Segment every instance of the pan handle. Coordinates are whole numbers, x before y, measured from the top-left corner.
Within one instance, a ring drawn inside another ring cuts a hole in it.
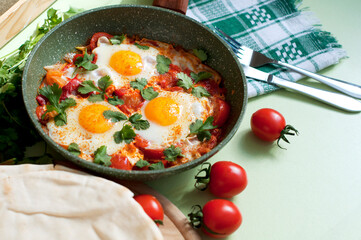
[[[186,14],[187,9],[189,0],[154,0],[153,2],[153,6],[156,6],[173,10],[179,12],[183,14]]]

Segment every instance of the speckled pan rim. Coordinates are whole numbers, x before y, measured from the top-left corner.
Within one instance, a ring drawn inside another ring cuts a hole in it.
[[[243,118],[247,102],[247,82],[241,65],[236,56],[226,42],[211,30],[202,24],[191,18],[182,14],[170,10],[152,6],[128,5],[116,5],[112,6],[108,6],[92,9],[78,14],[64,21],[56,26],[50,31],[39,41],[30,54],[24,69],[22,90],[24,102],[29,116],[37,130],[45,141],[68,161],[85,169],[96,173],[97,174],[114,178],[128,180],[138,180],[143,181],[156,178],[169,176],[175,173],[182,172],[191,169],[207,160],[215,154],[227,144],[235,134],[237,131]],[[243,101],[241,111],[236,122],[229,133],[218,145],[209,152],[196,159],[181,165],[161,170],[141,171],[129,171],[105,167],[82,159],[71,154],[56,143],[44,132],[27,105],[26,95],[28,90],[26,90],[25,85],[26,80],[25,76],[27,76],[30,64],[36,52],[47,38],[61,27],[69,22],[88,14],[99,11],[107,10],[114,8],[126,8],[151,9],[155,11],[161,11],[169,13],[194,23],[208,32],[225,46],[231,54],[239,69],[242,77],[243,89]]]

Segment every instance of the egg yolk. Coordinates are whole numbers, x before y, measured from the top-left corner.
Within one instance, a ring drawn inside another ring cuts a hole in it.
[[[159,124],[159,125],[166,126],[170,125],[176,122],[179,116],[180,112],[180,108],[178,104],[172,99],[167,97],[157,97],[159,98],[155,98],[148,103],[145,108],[145,114],[148,120],[152,121]]]
[[[90,132],[95,133],[103,133],[107,131],[112,127],[112,123],[107,119],[103,116],[103,112],[111,109],[106,106],[99,104],[93,104],[87,106],[82,109],[79,115],[79,124],[85,129]]]
[[[140,55],[131,51],[126,50],[122,50],[113,54],[110,59],[109,63],[112,68],[117,72],[122,75],[127,76],[131,76],[139,74],[142,70],[143,64]]]

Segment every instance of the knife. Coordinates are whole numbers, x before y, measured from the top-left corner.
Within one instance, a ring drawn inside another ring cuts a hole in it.
[[[244,72],[246,76],[255,80],[266,82],[269,84],[275,85],[279,87],[294,91],[310,97],[323,102],[344,110],[352,112],[361,112],[361,102],[355,99],[345,95],[328,91],[315,88],[289,81],[283,79],[249,66],[242,64]]]

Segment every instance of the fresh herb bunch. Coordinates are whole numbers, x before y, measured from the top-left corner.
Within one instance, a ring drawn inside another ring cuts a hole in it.
[[[26,61],[31,51],[39,40],[49,31],[58,24],[64,20],[84,10],[81,9],[70,8],[67,12],[61,13],[52,8],[47,11],[47,17],[42,25],[38,26],[34,34],[17,49],[3,57],[0,57],[0,122],[1,126],[0,133],[0,163],[8,162],[17,163],[29,160],[24,159],[24,154],[26,147],[32,146],[37,142],[42,140],[31,123],[26,111],[22,98],[21,91],[21,78]],[[40,156],[40,160],[44,160],[44,156]],[[34,158],[31,162],[38,162]]]

